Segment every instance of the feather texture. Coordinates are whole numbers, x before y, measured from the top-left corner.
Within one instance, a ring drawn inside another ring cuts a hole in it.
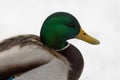
[[[39,37],[34,35],[22,35],[14,37],[13,37],[6,40],[0,43],[0,79],[6,75],[6,76],[15,75],[22,72],[26,72],[23,74],[21,75],[14,80],[21,80],[19,79],[26,80],[39,80],[41,78],[43,80],[47,80],[49,79],[47,78],[52,78],[48,80],[54,80],[53,79],[55,76],[57,79],[58,75],[59,75],[63,76],[62,80],[67,80],[67,77],[68,71],[70,68],[69,63],[62,55],[57,52],[53,50],[48,48],[41,43]],[[54,75],[53,77],[45,77],[45,75],[49,75]],[[37,73],[34,75],[29,75],[34,72],[35,73]],[[54,72],[50,74],[49,73],[49,71]],[[40,76],[40,75],[44,75],[44,76]],[[33,69],[36,68],[35,70]],[[27,70],[31,70],[29,71]],[[32,77],[34,78],[31,78]]]

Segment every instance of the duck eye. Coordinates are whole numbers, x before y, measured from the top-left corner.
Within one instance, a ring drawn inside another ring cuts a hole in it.
[[[67,24],[66,25],[73,28],[75,26],[74,23],[69,23]]]

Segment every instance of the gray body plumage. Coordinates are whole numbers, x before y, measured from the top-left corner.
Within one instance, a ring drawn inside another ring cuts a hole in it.
[[[15,77],[18,73],[22,73],[13,80],[67,80],[68,76],[68,71],[70,70],[70,66],[68,60],[60,54],[57,52],[51,49],[49,49],[45,46],[40,43],[39,37],[34,35],[25,35],[23,36],[18,36],[11,38],[8,39],[0,43],[0,79],[2,79],[2,77],[13,75],[15,75]]]

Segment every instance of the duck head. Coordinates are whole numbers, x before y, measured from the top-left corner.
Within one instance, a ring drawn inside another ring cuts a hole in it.
[[[66,40],[67,41],[69,39],[71,39],[76,38],[87,42],[95,45],[100,43],[99,42],[98,40],[94,38],[89,35],[84,31],[83,30],[80,25],[77,19],[72,15],[68,13],[64,12],[59,12],[55,13],[47,17],[47,18],[44,22],[42,26],[40,34],[40,38],[42,43],[50,48],[54,49],[58,49],[56,50],[64,48],[67,44]]]

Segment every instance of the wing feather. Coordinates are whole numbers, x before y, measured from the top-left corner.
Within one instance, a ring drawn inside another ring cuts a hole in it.
[[[47,63],[52,59],[53,55],[47,50],[44,47],[44,50],[41,42],[40,44],[39,37],[32,35],[21,35],[19,36],[18,36],[7,39],[0,43],[0,78],[2,77],[11,75],[22,72],[29,70],[42,65]]]
[[[48,68],[49,70],[52,70],[52,69],[56,71],[57,70],[61,71],[62,70],[65,69],[65,71],[66,71],[71,68],[69,67],[69,62],[63,56],[56,52],[57,52],[51,49],[48,49],[46,46],[43,45],[40,41],[40,40],[38,36],[35,36],[35,35],[20,35],[20,36],[16,36],[16,37],[14,37],[7,39],[0,43],[0,80],[5,77],[9,76],[14,75],[18,73],[25,72],[30,70],[39,67],[38,69],[40,69],[40,72],[42,72],[43,73],[40,68],[41,66],[45,66],[44,69],[47,69]],[[59,65],[59,66],[57,66],[55,67],[56,68],[58,67],[59,69],[53,69],[54,67],[53,61],[57,61],[57,62],[55,62],[55,65],[56,65],[56,63],[59,63],[59,64],[57,64],[57,65]],[[59,64],[63,65],[64,64],[64,67],[62,69]],[[23,80],[29,80],[29,78],[28,79],[23,79]],[[47,67],[45,65],[50,64],[50,65],[48,65]],[[48,68],[49,67],[51,66],[51,68]],[[66,80],[66,79],[63,79],[63,80]],[[46,74],[45,72],[44,74]],[[32,77],[33,75],[31,75]],[[51,79],[52,80],[53,78]],[[21,77],[20,78],[21,79]],[[66,67],[65,66],[66,66]],[[36,70],[36,69],[35,69]],[[30,71],[31,72],[31,71]],[[25,74],[26,74],[26,73]],[[28,73],[27,73],[28,74]],[[67,74],[67,73],[66,73]],[[24,74],[23,75],[24,75]],[[48,77],[49,78],[49,77]],[[33,80],[33,79],[32,79]]]

